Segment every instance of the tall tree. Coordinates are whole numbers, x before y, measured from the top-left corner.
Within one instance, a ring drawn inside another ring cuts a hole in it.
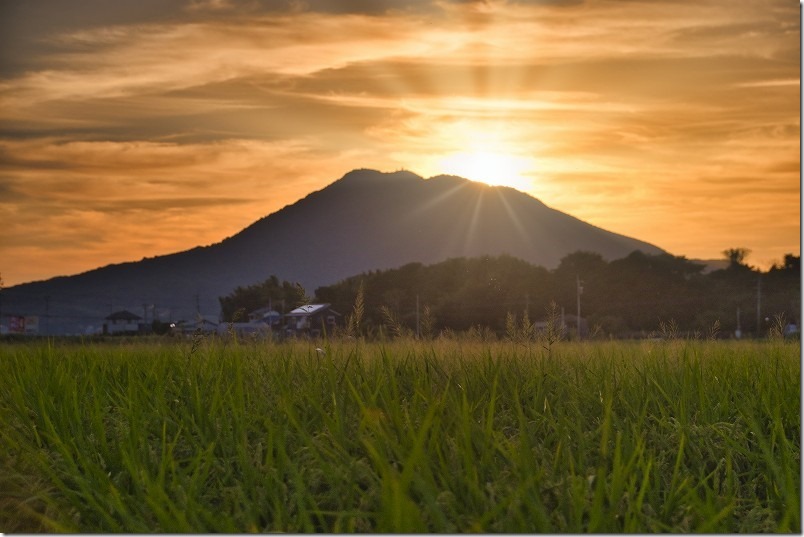
[[[751,252],[751,250],[743,247],[736,247],[734,248],[730,248],[722,251],[722,253],[726,258],[729,262],[729,267],[745,266],[744,262],[747,257]]]
[[[219,298],[223,321],[230,322],[243,319],[235,319],[236,312],[242,311],[246,314],[270,304],[281,313],[282,305],[286,312],[310,301],[303,287],[299,284],[286,281],[281,282],[274,274],[263,282],[245,287],[238,286],[229,295]]]

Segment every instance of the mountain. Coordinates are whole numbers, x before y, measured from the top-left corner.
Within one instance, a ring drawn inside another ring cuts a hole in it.
[[[40,315],[40,330],[76,332],[90,325],[97,328],[112,310],[129,309],[150,321],[156,313],[161,320],[190,318],[198,311],[215,315],[219,309],[217,298],[240,286],[261,282],[273,273],[281,279],[300,282],[311,294],[314,289],[369,270],[392,268],[414,261],[431,264],[451,257],[508,254],[547,268],[554,268],[565,255],[580,250],[598,252],[607,260],[621,258],[637,249],[653,255],[664,251],[654,245],[598,228],[547,206],[531,196],[507,187],[493,187],[452,176],[438,176],[426,179],[407,171],[388,173],[364,169],[352,171],[330,185],[258,221],[223,242],[178,253],[100,268],[78,275],[19,285],[3,290],[2,315]]]

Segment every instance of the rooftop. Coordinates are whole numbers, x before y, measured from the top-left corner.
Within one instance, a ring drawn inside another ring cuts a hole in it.
[[[132,321],[137,320],[141,320],[141,317],[127,310],[123,310],[112,313],[106,317],[106,320],[116,321],[117,320]]]
[[[331,305],[327,303],[328,304],[310,304],[299,307],[286,314],[286,316],[302,316],[311,315],[321,311],[329,307]]]

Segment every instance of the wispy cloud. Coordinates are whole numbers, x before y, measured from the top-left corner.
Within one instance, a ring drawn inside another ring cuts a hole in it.
[[[653,242],[681,255],[711,257],[738,243],[753,249],[760,263],[799,247],[799,10],[784,0],[761,3],[591,0],[559,2],[452,1],[374,2],[178,0],[106,3],[92,1],[85,13],[52,0],[10,1],[2,6],[0,74],[0,212],[8,231],[0,249],[10,268],[0,267],[7,282],[23,281],[31,258],[45,259],[54,245],[76,264],[54,266],[53,273],[91,268],[109,259],[164,253],[218,240],[357,167],[400,168],[434,176],[447,156],[476,149],[511,155],[527,165],[518,184],[550,205],[610,229]],[[159,212],[160,225],[144,229],[140,215]],[[67,254],[71,247],[88,253],[85,257]],[[117,239],[106,229],[125,230]]]

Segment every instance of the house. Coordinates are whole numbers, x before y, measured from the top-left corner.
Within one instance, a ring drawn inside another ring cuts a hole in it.
[[[276,336],[268,323],[258,322],[250,322],[223,322],[218,325],[217,330],[217,334],[222,337],[228,337],[234,334],[238,337],[244,337],[268,339]]]
[[[331,309],[330,304],[308,304],[295,309],[285,315],[286,322],[285,327],[287,336],[292,337],[302,335],[312,337],[319,337],[325,332],[331,332],[337,325],[341,314]]]
[[[119,334],[137,334],[142,330],[143,326],[141,317],[127,310],[123,310],[112,313],[106,317],[103,326],[103,334],[108,334],[112,335]]]
[[[248,314],[248,322],[221,322],[217,327],[217,334],[222,337],[227,337],[235,333],[239,337],[271,338],[281,333],[281,325],[282,315],[278,312],[269,307],[264,307],[253,311]]]
[[[278,312],[270,307],[264,307],[253,311],[248,314],[249,322],[254,323],[264,323],[278,328],[281,324],[282,315]]]
[[[189,321],[181,321],[171,324],[172,331],[187,335],[191,335],[196,333],[209,334],[217,333],[218,327],[217,316],[208,315],[197,315],[196,319]]]
[[[9,320],[10,320],[9,326],[0,326],[0,333],[7,334],[37,334],[39,331],[39,316],[10,316]]]

